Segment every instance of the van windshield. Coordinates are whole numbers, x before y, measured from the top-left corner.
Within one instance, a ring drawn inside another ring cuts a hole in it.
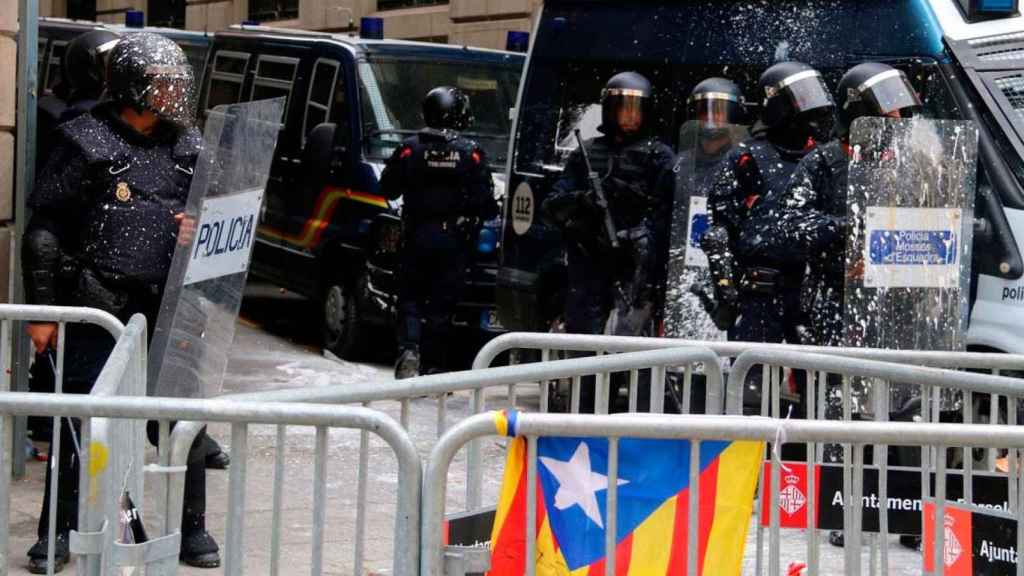
[[[421,99],[433,88],[444,85],[457,86],[469,96],[475,122],[464,134],[478,142],[486,153],[491,164],[503,168],[507,155],[509,134],[511,129],[509,113],[515,102],[521,70],[520,66],[500,63],[473,63],[465,61],[415,60],[379,57],[359,65],[364,140],[368,159],[386,160],[401,141],[424,127],[421,115]]]
[[[922,95],[931,117],[952,117],[948,89],[936,65],[945,57],[941,33],[925,0],[860,0],[852,3],[833,0],[681,0],[677,2],[635,0],[626,4],[578,0],[547,1],[531,54],[516,134],[514,167],[517,172],[539,174],[559,170],[573,147],[572,128],[579,127],[584,136],[595,136],[601,119],[598,100],[605,81],[618,72],[632,69],[648,77],[655,88],[648,128],[665,142],[675,144],[684,120],[686,94],[703,78],[725,76],[739,83],[757,115],[756,81],[763,70],[776,61],[787,59],[803,61],[819,69],[832,89],[849,66],[865,60],[883,60],[904,69]]]

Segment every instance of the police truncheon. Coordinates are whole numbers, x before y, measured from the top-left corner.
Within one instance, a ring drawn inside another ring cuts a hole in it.
[[[206,397],[219,395],[239,312],[261,206],[281,123],[285,98],[221,106],[208,112],[204,133],[204,144],[195,168],[186,209],[185,221],[173,259],[152,341],[148,372],[150,395],[182,397]]]
[[[711,154],[705,152],[698,122],[690,121],[681,126],[679,138],[680,154],[673,169],[675,180],[675,194],[672,209],[668,270],[664,309],[665,336],[670,337],[699,340],[725,340],[725,333],[717,329],[700,298],[690,289],[696,287],[710,296],[713,290],[708,267],[708,260],[701,248],[700,238],[708,228],[707,189],[711,176],[719,161],[736,145],[746,137],[744,127],[734,126],[722,130],[724,143]]]
[[[849,220],[844,301],[844,346],[913,350],[963,350],[966,344],[978,139],[977,129],[971,122],[922,119],[860,118],[853,123],[850,138],[851,154],[847,203]],[[854,391],[860,393],[864,412],[900,410],[917,390],[916,386],[894,385],[887,399],[871,394],[871,382],[854,382]],[[874,404],[888,399],[888,404]]]

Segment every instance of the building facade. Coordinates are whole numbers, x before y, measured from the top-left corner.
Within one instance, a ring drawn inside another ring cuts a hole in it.
[[[15,140],[17,60],[16,38],[18,26],[18,0],[0,0],[0,302],[9,302],[9,294],[11,240],[13,233],[13,214],[16,155]]]
[[[145,12],[147,24],[201,30],[214,31],[245,21],[253,21],[275,26],[330,31],[357,31],[361,17],[370,16],[383,18],[385,38],[411,39],[505,49],[508,31],[531,32],[531,18],[541,0],[40,0],[40,15],[74,18],[107,22],[123,22],[127,11],[138,10]]]

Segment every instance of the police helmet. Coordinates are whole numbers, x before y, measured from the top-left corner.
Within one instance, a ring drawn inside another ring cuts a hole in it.
[[[800,114],[831,114],[835,106],[833,99],[820,73],[808,65],[794,61],[778,63],[768,68],[761,76],[759,82],[759,90],[762,100],[761,122],[768,128],[780,128],[792,123]]]
[[[69,43],[65,52],[62,69],[64,78],[70,90],[70,97],[74,99],[87,98],[98,99],[104,88],[106,78],[107,58],[112,50],[120,40],[120,35],[106,29],[96,29],[84,33],[76,37]]]
[[[176,43],[160,35],[146,32],[128,34],[114,47],[109,56],[107,96],[108,100],[134,107],[138,110],[149,110],[162,119],[180,126],[192,125],[195,109],[194,74],[183,51]]]
[[[620,73],[609,79],[601,93],[602,117],[602,125],[600,129],[604,133],[630,134],[639,132],[643,127],[645,120],[646,108],[652,94],[652,88],[650,82],[641,74],[629,71]],[[631,118],[630,124],[621,125],[622,121]]]
[[[687,99],[687,117],[691,120],[696,120],[700,126],[702,137],[707,138],[716,138],[726,134],[730,126],[743,124],[746,116],[746,103],[740,88],[731,80],[719,77],[711,77],[702,81],[695,86]]]
[[[838,90],[839,124],[840,134],[846,136],[853,121],[857,118],[865,116],[883,116],[898,112],[904,117],[910,117],[921,108],[922,104],[916,92],[903,72],[888,65],[875,62],[870,62],[857,65],[848,71],[840,81]]]
[[[442,86],[433,89],[427,94],[422,103],[422,111],[424,122],[428,127],[440,130],[446,129],[463,130],[471,126],[474,120],[471,110],[469,97],[461,90],[455,87],[447,86]]]

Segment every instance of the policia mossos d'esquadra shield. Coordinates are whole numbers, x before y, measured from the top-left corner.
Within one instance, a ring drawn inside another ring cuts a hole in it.
[[[972,259],[973,217],[977,170],[978,133],[972,122],[918,118],[900,119],[870,117],[857,119],[851,127],[847,206],[849,219],[844,300],[844,346],[913,350],[961,350],[965,349],[969,306],[970,267]],[[888,411],[899,410],[917,387],[893,384]],[[877,395],[864,394],[865,412],[880,410]]]
[[[699,122],[691,120],[682,125],[679,134],[679,155],[674,166],[675,192],[672,213],[664,315],[665,335],[669,337],[697,340],[724,340],[726,335],[716,327],[702,300],[690,289],[695,286],[709,297],[713,299],[713,288],[709,273],[707,257],[701,249],[700,238],[708,227],[707,186],[717,165],[747,134],[746,127],[735,125],[708,130],[702,128]]]
[[[180,233],[150,348],[148,378],[150,395],[182,397],[209,397],[220,393],[246,278],[262,201],[281,124],[285,98],[219,106],[207,112],[203,148],[196,163],[186,209],[185,221],[195,224],[191,235]]]

